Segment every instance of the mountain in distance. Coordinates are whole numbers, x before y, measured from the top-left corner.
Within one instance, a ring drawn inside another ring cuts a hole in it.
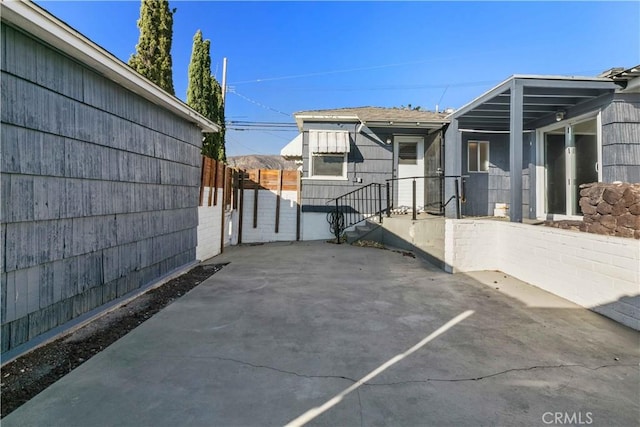
[[[280,155],[245,155],[243,156],[235,156],[227,157],[227,162],[228,166],[244,170],[257,169],[268,169],[297,170],[299,166],[294,161],[286,160]]]

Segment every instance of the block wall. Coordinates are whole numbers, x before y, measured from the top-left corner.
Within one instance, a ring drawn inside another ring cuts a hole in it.
[[[198,208],[197,244],[196,253],[196,259],[202,261],[213,257],[221,253],[222,214],[227,218],[229,214],[224,212],[223,205],[221,202],[216,205],[208,206],[206,203]],[[218,191],[218,200],[222,201],[223,195],[223,189],[219,188],[205,187],[203,194],[203,199],[208,199],[210,191]],[[228,227],[229,220],[225,219],[224,246],[230,244],[230,239]]]
[[[640,331],[640,241],[621,237],[598,235],[545,227],[491,220],[447,220],[445,242],[446,261],[454,272],[481,270],[499,270],[580,305],[591,309],[635,329]]]
[[[277,193],[270,190],[258,190],[258,213],[256,227],[254,228],[254,190],[247,190],[244,194],[242,234],[242,243],[249,243],[283,241],[296,241],[297,199],[298,195],[297,191],[282,191],[280,203],[279,222],[279,229],[277,234],[275,230]]]

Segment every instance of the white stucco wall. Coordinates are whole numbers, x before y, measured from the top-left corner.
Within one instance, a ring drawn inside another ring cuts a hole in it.
[[[591,234],[545,227],[491,220],[461,220],[447,219],[445,227],[445,258],[449,271],[460,272],[483,270],[499,270],[585,307],[590,308],[635,329],[640,330],[640,251],[640,240]]]

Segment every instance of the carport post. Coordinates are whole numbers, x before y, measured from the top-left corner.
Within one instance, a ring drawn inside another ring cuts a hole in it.
[[[510,197],[509,214],[511,222],[522,222],[522,168],[523,146],[523,83],[517,79],[514,79],[511,84],[510,103],[510,136],[509,140],[510,144],[509,150],[510,156]]]

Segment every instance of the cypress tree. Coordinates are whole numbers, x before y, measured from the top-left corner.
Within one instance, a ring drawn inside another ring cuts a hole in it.
[[[202,34],[199,29],[194,36],[192,53],[188,71],[189,80],[187,91],[187,104],[192,108],[210,120],[220,125],[222,129],[219,133],[207,134],[203,142],[202,152],[205,156],[220,160],[226,160],[224,145],[224,116],[220,86],[216,80],[211,74],[210,40],[203,40]]]
[[[220,160],[226,161],[225,134],[226,131],[225,126],[225,119],[223,98],[222,93],[222,89],[218,81],[211,75],[211,83],[215,104],[215,112],[214,121],[219,125],[221,129],[215,136],[215,144],[217,155],[217,159]]]
[[[141,0],[140,17],[136,24],[140,30],[139,42],[136,46],[136,52],[129,58],[129,65],[142,75],[146,77],[171,94],[175,95],[172,76],[172,65],[171,50],[173,30],[173,15],[176,9],[170,10],[168,0]]]

